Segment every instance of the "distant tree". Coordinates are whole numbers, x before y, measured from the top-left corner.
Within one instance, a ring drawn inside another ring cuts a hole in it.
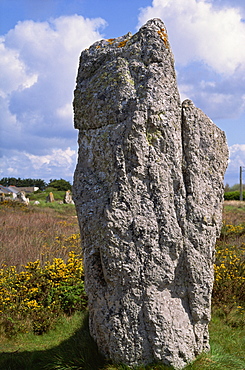
[[[11,177],[5,177],[0,180],[0,184],[4,186],[9,186],[11,185],[16,186],[16,184],[18,180],[18,179]]]
[[[44,180],[40,179],[35,179],[34,185],[32,185],[40,188],[38,189],[44,190],[47,185],[47,184]]]
[[[231,188],[230,186],[230,191],[236,191],[240,190],[240,184],[237,184],[233,185]],[[243,184],[243,190],[245,190],[245,184]]]
[[[52,187],[60,191],[64,191],[71,190],[71,186],[70,182],[63,179],[58,180],[56,179],[51,179],[49,183],[48,182],[48,187]]]
[[[4,186],[8,186],[7,181],[8,178],[4,177],[5,178],[0,179],[0,184]]]
[[[228,183],[227,183],[224,188],[224,192],[229,192],[230,191],[230,187]]]

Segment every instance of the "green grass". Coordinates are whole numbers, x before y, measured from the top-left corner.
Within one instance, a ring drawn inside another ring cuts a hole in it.
[[[75,215],[75,205],[71,204],[58,203],[60,202],[58,201],[57,201],[50,203],[46,203],[46,201],[45,200],[41,200],[39,199],[40,204],[36,205],[34,205],[34,201],[30,201],[30,206],[38,208],[49,208],[54,210],[61,214],[65,214],[68,212],[72,214],[73,212]]]
[[[0,342],[0,352],[21,352],[26,350],[28,351],[47,350],[53,347],[57,346],[63,341],[67,339],[72,336],[75,331],[79,328],[83,320],[86,315],[86,312],[77,312],[71,317],[61,317],[56,328],[43,335],[38,336],[32,333],[24,334],[20,334],[10,339],[6,338],[4,339],[2,338]]]
[[[235,370],[233,369],[241,370],[245,370],[245,329],[241,327],[235,327],[224,322],[224,320],[218,314],[214,314],[212,320],[210,324],[210,340],[211,346],[210,359],[214,362],[210,369],[227,369]]]
[[[40,201],[41,200],[45,200],[46,198],[49,194],[51,192],[53,193],[55,200],[62,200],[65,194],[65,191],[58,191],[54,188],[48,188],[43,191],[39,191],[29,194],[28,196],[30,200],[36,200]]]
[[[98,352],[96,345],[89,334],[87,312],[82,313],[77,313],[70,318],[63,318],[57,326],[55,330],[41,336],[37,336],[30,334],[19,335],[14,338],[0,342],[0,369],[5,370],[42,370],[83,369],[94,370],[99,369],[101,365],[103,366],[105,362],[103,358]]]
[[[65,191],[58,191],[54,188],[47,188],[46,190],[42,192],[38,191],[29,195],[28,196],[30,200],[30,206],[34,207],[34,202],[37,201],[41,203],[37,205],[35,205],[35,207],[40,208],[49,208],[54,210],[62,214],[67,212],[71,213],[75,213],[75,206],[72,204],[64,204],[63,202],[65,195]],[[51,203],[47,203],[46,201],[46,197],[48,196],[50,192],[52,192],[54,197],[55,201]]]
[[[0,357],[0,369],[7,370],[66,370],[125,370],[130,368],[124,365],[114,365],[107,362],[98,352],[96,345],[90,336],[88,326],[88,318],[86,313],[76,313],[73,317],[61,319],[59,325],[53,330],[48,333],[41,336],[36,336],[32,334],[28,334],[20,335],[10,340],[6,339],[0,343],[1,354]],[[185,367],[185,370],[245,370],[245,329],[238,327],[233,327],[224,322],[219,314],[214,313],[210,326],[210,336],[211,350],[209,353],[200,355],[193,363]],[[150,365],[145,367],[136,367],[133,369],[144,370],[162,370],[171,368],[161,365]]]
[[[19,334],[10,339],[0,336],[0,370],[128,370],[127,366],[108,363],[98,352],[96,345],[90,336],[88,326],[88,317],[86,312],[78,312],[70,317],[61,317],[56,328],[42,335],[26,334]],[[78,232],[78,226],[74,206],[55,203],[48,204],[41,200],[40,206],[32,206],[24,209],[16,207],[10,209],[4,205],[0,206],[2,213],[2,227],[0,236],[3,240],[3,245],[9,246],[4,251],[10,250],[10,257],[12,262],[14,247],[21,251],[21,255],[25,254],[28,262],[32,251],[36,248],[38,254],[43,244],[48,244],[48,250],[52,251],[52,243],[47,241],[47,234],[53,240],[56,235],[60,235],[61,241],[57,244],[62,246],[63,240],[73,234]],[[213,310],[213,314],[210,326],[210,339],[211,349],[209,353],[200,355],[193,363],[186,366],[184,370],[245,370],[245,313],[244,308],[238,309],[238,304],[244,306],[244,300],[242,296],[242,302],[238,301],[229,305],[219,300]],[[226,224],[238,225],[245,224],[245,202],[225,202],[224,211],[224,220]],[[244,235],[236,233],[222,238],[218,241],[219,248],[225,249],[228,245],[231,251],[233,247],[240,248],[244,245]],[[151,365],[144,367],[135,367],[134,370],[166,370],[171,368],[162,365]],[[25,252],[23,247],[33,231],[33,237],[45,238],[40,240],[40,246],[35,238]],[[234,298],[227,293],[228,301]],[[16,261],[20,259],[17,254]],[[34,220],[38,221],[36,226]],[[54,253],[58,254],[55,248]],[[61,237],[66,232],[63,239]]]

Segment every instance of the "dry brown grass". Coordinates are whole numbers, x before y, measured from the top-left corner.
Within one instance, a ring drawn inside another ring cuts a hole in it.
[[[11,206],[7,204],[0,204],[0,269],[3,263],[8,266],[13,265],[17,266],[18,270],[24,265],[31,261],[39,259],[42,263],[53,258],[62,258],[66,261],[69,251],[73,250],[77,253],[80,253],[80,241],[78,237],[79,231],[75,208],[63,208],[64,212],[60,213],[56,210],[51,208],[25,207],[18,205]],[[223,219],[225,223],[235,225],[245,223],[245,202],[235,201],[225,201],[224,206]]]
[[[240,201],[232,200],[230,201],[224,201],[224,205],[223,218],[224,223],[229,224],[236,225],[241,224],[245,224],[245,201]]]
[[[30,261],[35,261],[39,259],[42,263],[53,258],[61,258],[66,259],[70,250],[74,250],[80,253],[79,229],[75,209],[71,212],[60,214],[53,209],[47,208],[28,207],[18,206],[12,207],[6,204],[0,206],[0,268],[3,264],[8,266],[15,265],[19,269]]]

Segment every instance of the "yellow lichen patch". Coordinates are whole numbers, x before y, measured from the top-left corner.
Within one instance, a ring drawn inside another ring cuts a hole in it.
[[[111,44],[114,42],[115,38],[109,38],[111,39],[107,39],[107,41],[110,45]]]
[[[164,41],[165,47],[168,49],[169,48],[168,37],[166,33],[164,28],[162,28],[162,29],[158,31],[158,33],[163,41]]]
[[[97,49],[101,48],[101,45],[97,45],[96,48]]]
[[[120,42],[117,46],[118,47],[124,47],[128,41],[127,39],[125,40]]]

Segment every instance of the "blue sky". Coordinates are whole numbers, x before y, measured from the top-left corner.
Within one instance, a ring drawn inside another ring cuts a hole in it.
[[[42,178],[47,181],[52,178],[63,178],[72,181],[77,155],[77,132],[73,127],[72,102],[79,57],[82,50],[101,38],[114,38],[130,32],[135,33],[149,18],[158,17],[164,21],[168,31],[170,43],[174,54],[179,88],[182,100],[189,98],[211,118],[226,134],[230,152],[230,159],[224,182],[232,185],[239,182],[239,166],[245,166],[245,0],[68,0],[0,0],[0,170],[0,177]]]

